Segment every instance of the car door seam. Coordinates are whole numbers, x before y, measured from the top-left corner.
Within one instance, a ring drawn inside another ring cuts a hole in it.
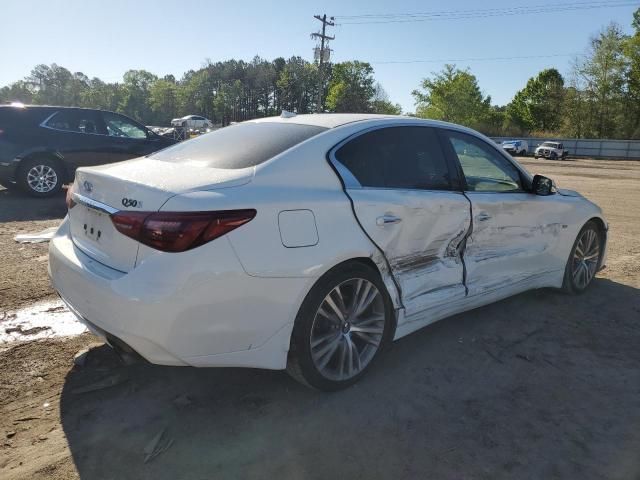
[[[353,216],[357,223],[360,229],[378,251],[381,255],[389,272],[389,276],[396,288],[398,296],[397,300],[400,308],[404,309],[402,290],[394,274],[390,263],[385,253],[369,234],[360,221],[356,213],[355,208],[354,201],[348,193],[344,182],[332,161],[331,162],[330,154],[332,150],[327,153],[326,160],[330,167],[334,172],[340,183],[342,190],[349,202]]]
[[[467,232],[461,241],[459,247],[459,253],[463,268],[463,283],[465,290],[465,297],[467,297],[469,293],[469,289],[467,283],[467,269],[466,262],[464,258],[465,250],[466,252],[467,241],[473,232],[473,204],[467,194],[463,191],[460,191],[469,203],[469,211],[470,215],[469,226]]]

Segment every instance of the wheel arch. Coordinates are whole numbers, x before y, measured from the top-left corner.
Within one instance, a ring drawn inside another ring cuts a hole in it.
[[[605,221],[601,217],[597,216],[594,216],[585,222],[585,225],[591,222],[597,225],[599,230],[601,234],[602,248],[602,253],[600,257],[598,266],[598,270],[601,270],[606,260],[606,256],[608,236],[608,227]]]
[[[20,163],[17,168],[17,170],[22,169],[23,162],[40,158],[50,160],[56,163],[60,167],[61,173],[63,177],[63,183],[67,183],[71,180],[69,170],[67,166],[63,156],[58,152],[52,151],[45,151],[33,151],[23,156]]]
[[[374,270],[380,277],[385,288],[385,292],[391,303],[394,312],[393,319],[393,336],[390,338],[394,338],[398,322],[398,313],[400,308],[402,308],[400,297],[391,274],[386,267],[386,263],[383,258],[376,259],[374,254],[372,257],[359,256],[346,259],[339,262],[333,265],[329,268],[319,277],[314,282],[305,295],[305,299],[316,283],[336,269],[344,267],[349,264],[358,264],[366,266]]]

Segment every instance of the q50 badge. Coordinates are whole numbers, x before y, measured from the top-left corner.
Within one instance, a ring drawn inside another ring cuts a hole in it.
[[[129,207],[136,208],[142,208],[142,201],[139,201],[135,199],[125,198],[123,198],[121,202],[124,207],[129,208]]]

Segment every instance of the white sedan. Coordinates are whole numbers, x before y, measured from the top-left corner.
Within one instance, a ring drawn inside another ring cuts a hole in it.
[[[197,130],[201,130],[209,128],[213,128],[213,123],[208,119],[204,117],[196,115],[188,115],[180,118],[176,118],[171,120],[171,125],[174,127],[183,127],[188,129]]]
[[[529,173],[492,141],[472,130],[452,124],[401,117],[347,114],[318,114],[259,119],[227,127],[145,157],[120,163],[79,169],[68,199],[69,212],[50,244],[50,275],[55,289],[81,321],[119,351],[135,352],[154,364],[206,367],[230,366],[288,370],[296,379],[317,389],[334,390],[352,384],[365,373],[385,345],[435,321],[533,288],[554,287],[573,293],[583,293],[605,261],[607,224],[599,207],[575,192],[557,189],[550,179]]]

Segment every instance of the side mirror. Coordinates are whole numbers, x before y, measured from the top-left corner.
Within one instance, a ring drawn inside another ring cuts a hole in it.
[[[554,182],[550,178],[540,175],[536,174],[533,179],[532,186],[532,193],[542,196],[547,196],[552,195],[556,193],[556,188]]]

